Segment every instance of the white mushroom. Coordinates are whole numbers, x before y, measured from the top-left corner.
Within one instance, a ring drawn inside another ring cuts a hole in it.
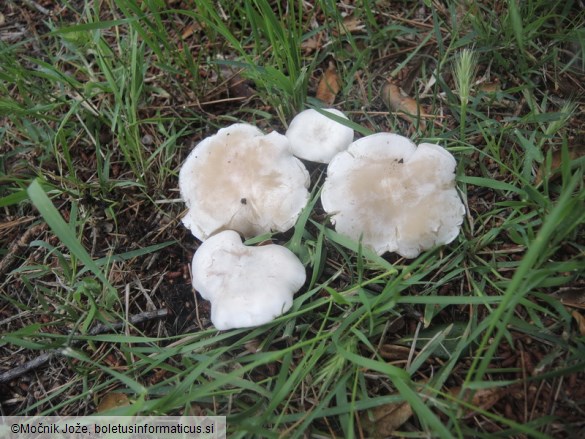
[[[284,247],[276,245],[249,247],[243,244],[239,235],[236,231],[227,230],[213,236],[201,244],[194,256],[192,265],[193,285],[203,298],[211,301],[211,320],[215,327],[220,330],[257,326],[268,322],[288,311],[292,305],[293,295],[304,285],[306,274],[303,265],[293,253]]]
[[[337,231],[373,249],[380,255],[387,251],[396,252],[407,258],[414,258],[424,250],[453,241],[459,232],[466,211],[455,189],[455,159],[448,151],[437,145],[424,143],[416,147],[409,139],[395,134],[380,133],[365,137],[351,144],[348,150],[335,156],[329,165],[321,197],[323,208],[331,215]]]
[[[354,133],[353,129],[336,121],[329,117],[313,109],[308,109],[300,113],[292,120],[286,133],[286,137],[289,139],[292,153],[296,156],[306,160],[323,163],[329,163],[334,155],[346,149],[353,140]],[[327,109],[323,111],[342,118],[349,119],[341,111],[334,109]]]
[[[292,227],[309,198],[309,175],[301,161],[291,155],[286,137],[275,132],[265,135],[257,128],[246,124],[235,124],[229,127],[220,129],[216,135],[206,138],[196,146],[187,158],[180,171],[179,184],[181,195],[189,210],[183,219],[184,223],[198,239],[203,240],[222,230],[236,230],[247,238],[272,231],[286,231]]]

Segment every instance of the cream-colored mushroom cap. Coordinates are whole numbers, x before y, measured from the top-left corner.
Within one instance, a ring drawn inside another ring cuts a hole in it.
[[[244,246],[238,233],[228,230],[211,237],[200,245],[194,256],[192,265],[193,285],[203,298],[211,301],[211,321],[218,330],[250,327],[264,324],[283,314],[291,308],[294,294],[302,287],[306,278],[304,266],[293,253],[286,248],[278,245],[269,245],[254,247]]]
[[[313,109],[303,111],[293,118],[286,133],[286,137],[289,139],[292,153],[296,156],[306,160],[323,163],[329,163],[334,155],[346,149],[353,140],[354,134],[354,130]],[[335,109],[325,109],[322,111],[348,120],[347,116],[340,111]]]
[[[387,251],[396,252],[407,258],[414,258],[424,250],[453,241],[459,232],[466,211],[455,187],[455,159],[448,151],[438,145],[423,143],[417,147],[409,139],[395,134],[379,133],[360,139],[349,146],[348,150],[335,156],[329,165],[321,197],[323,208],[331,215],[337,231],[373,249],[380,255]]]
[[[309,175],[303,164],[290,153],[288,141],[285,136],[275,132],[265,135],[257,128],[246,124],[236,124],[219,130],[217,134],[205,139],[196,146],[187,158],[180,171],[179,178],[180,193],[189,210],[183,219],[184,223],[198,239],[204,240],[213,234],[223,230],[235,230],[247,238],[272,231],[286,231],[293,226],[309,198]]]

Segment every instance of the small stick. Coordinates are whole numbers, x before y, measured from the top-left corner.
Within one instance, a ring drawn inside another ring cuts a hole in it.
[[[55,356],[58,354],[58,351],[53,351],[51,352],[47,352],[40,355],[22,365],[1,374],[0,375],[0,383],[8,382],[27,373],[28,372],[41,366],[48,362]]]
[[[156,310],[144,312],[130,316],[128,321],[131,325],[135,325],[149,320],[155,319],[159,319],[165,317],[169,315],[169,310],[166,308]],[[89,332],[91,336],[120,329],[125,326],[126,322],[120,321],[108,325],[104,324],[98,324],[93,327]]]
[[[21,253],[25,251],[31,241],[36,238],[43,232],[47,225],[43,223],[37,225],[30,228],[15,242],[11,245],[10,249],[4,258],[0,262],[0,275],[1,275],[8,271],[13,262]]]
[[[51,15],[51,11],[50,11],[32,0],[23,0],[23,3],[32,8],[45,15]]]
[[[54,357],[61,353],[61,349],[48,352],[46,352],[38,356],[22,365],[0,374],[0,383],[8,382],[25,374],[47,363]],[[130,317],[128,322],[133,325],[154,319],[159,319],[169,315],[169,310],[165,308],[156,310],[145,312],[134,315]],[[92,336],[112,331],[123,328],[126,322],[116,322],[108,325],[102,324],[97,324],[89,331],[88,335]],[[73,341],[72,346],[78,345],[81,341]]]

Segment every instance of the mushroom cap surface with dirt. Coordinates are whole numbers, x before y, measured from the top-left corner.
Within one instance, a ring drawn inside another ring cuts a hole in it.
[[[346,149],[353,140],[354,134],[353,129],[313,109],[309,109],[303,111],[293,118],[285,135],[289,140],[292,153],[296,156],[305,160],[322,163],[329,163],[332,158],[338,153]],[[334,109],[323,109],[322,111],[344,119],[349,119],[341,111]]]
[[[269,322],[289,310],[292,304],[294,294],[302,287],[306,278],[306,273],[303,265],[293,253],[285,247],[273,244],[251,247],[243,245],[239,234],[235,231],[227,230],[210,237],[197,250],[192,261],[193,285],[203,298],[211,302],[211,320],[215,327],[220,330],[257,326]]]
[[[285,136],[275,132],[265,135],[256,127],[246,124],[234,124],[201,141],[188,156],[180,170],[179,179],[180,194],[189,209],[182,221],[198,239],[204,240],[213,234],[223,230],[235,230],[247,238],[274,231],[286,231],[293,226],[309,198],[309,175],[303,164],[290,153],[288,141]]]
[[[408,258],[414,258],[422,252],[435,246],[449,243],[457,237],[466,211],[455,187],[455,159],[448,151],[438,145],[424,143],[417,146],[405,137],[388,133],[379,133],[362,138],[351,144],[347,151],[337,154],[329,165],[321,196],[323,208],[329,213],[337,231],[373,249],[380,255],[388,251],[397,253]]]

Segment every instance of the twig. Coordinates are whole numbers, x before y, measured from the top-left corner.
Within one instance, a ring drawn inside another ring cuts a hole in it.
[[[169,315],[169,310],[166,308],[156,310],[144,312],[130,316],[128,320],[128,323],[135,325],[149,320],[162,318]],[[89,335],[93,336],[95,335],[120,329],[124,327],[126,323],[125,321],[120,321],[108,325],[104,324],[97,324],[89,331]]]
[[[20,254],[28,247],[29,243],[39,235],[46,228],[46,224],[42,223],[32,227],[27,230],[19,239],[19,240],[13,243],[5,257],[0,261],[0,275],[8,271],[13,262],[16,258]]]
[[[22,365],[0,374],[0,383],[8,382],[25,374],[47,363],[54,357],[61,353],[61,349],[43,353]],[[135,325],[142,322],[154,319],[159,319],[169,315],[169,310],[165,308],[157,310],[145,312],[130,316],[128,323]],[[97,324],[89,331],[88,335],[93,336],[123,328],[126,323],[122,321],[109,324]],[[71,344],[74,346],[80,344],[80,341],[75,341]]]
[[[51,15],[51,11],[50,11],[32,0],[23,0],[23,3],[32,8],[45,15]]]
[[[1,374],[0,375],[0,383],[8,382],[27,373],[28,372],[37,368],[43,365],[51,360],[55,356],[60,352],[57,351],[50,351],[52,352],[47,352],[40,355],[22,365]]]

